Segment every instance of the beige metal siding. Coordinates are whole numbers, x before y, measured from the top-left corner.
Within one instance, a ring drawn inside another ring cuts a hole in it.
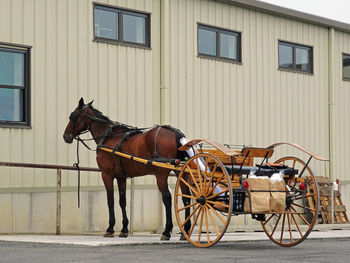
[[[328,75],[328,30],[325,28],[277,16],[269,15],[261,12],[207,0],[195,1],[176,0],[171,2],[170,31],[170,62],[171,118],[172,123],[186,132],[189,137],[213,138],[221,142],[233,144],[251,144],[259,146],[267,146],[278,141],[294,142],[328,157]],[[242,64],[232,63],[197,57],[197,22],[235,31],[242,32]],[[278,39],[313,47],[314,61],[314,74],[295,73],[278,70]],[[287,151],[293,154],[297,152]]]
[[[159,123],[160,49],[159,35],[160,5],[159,0],[107,1],[97,1],[114,6],[151,13],[151,49],[136,48],[118,45],[93,42],[93,1],[79,0],[40,0],[34,1],[2,0],[0,4],[0,41],[31,46],[31,80],[32,129],[0,128],[0,140],[1,146],[0,161],[45,163],[69,165],[76,161],[75,145],[65,145],[62,136],[70,113],[77,105],[80,97],[84,97],[85,101],[95,100],[95,106],[112,119],[132,125],[143,127],[151,126],[155,123]],[[2,188],[27,187],[48,187],[55,186],[55,171],[8,168],[1,168],[0,179]],[[82,166],[96,166],[95,155],[80,147],[80,158]],[[103,185],[97,173],[82,176],[82,186]],[[76,186],[76,174],[64,172],[62,182],[64,186]],[[153,179],[143,178],[140,183],[148,182],[153,183]]]
[[[350,34],[335,31],[335,37],[334,59],[334,89],[333,93],[334,99],[334,153],[334,179],[340,179],[342,198],[348,208],[350,205],[350,177],[348,171],[350,140],[349,132],[350,126],[350,107],[349,103],[350,93],[350,82],[348,81],[342,80],[342,53],[350,54]]]

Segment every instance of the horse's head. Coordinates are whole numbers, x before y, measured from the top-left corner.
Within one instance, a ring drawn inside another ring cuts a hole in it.
[[[78,107],[70,114],[69,121],[65,130],[63,137],[66,143],[72,143],[74,138],[79,135],[83,132],[89,130],[89,127],[92,121],[91,117],[92,117],[93,113],[92,106],[91,106],[93,101],[85,105],[84,102],[83,98],[81,98]]]

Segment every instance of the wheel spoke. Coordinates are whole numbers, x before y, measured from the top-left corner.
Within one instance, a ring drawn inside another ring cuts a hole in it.
[[[224,204],[223,202],[213,201],[207,200],[207,202],[213,205],[216,205],[224,207],[229,208],[229,205]]]
[[[273,236],[276,229],[278,225],[281,218],[281,214],[279,214],[278,219],[276,222],[272,232],[271,231],[271,236]]]
[[[280,241],[282,244],[284,230],[285,220],[286,214],[283,214],[283,219],[281,233]]]
[[[193,199],[197,199],[197,197],[183,194],[178,193],[177,196],[185,197],[188,198]]]
[[[289,230],[290,238],[291,243],[293,243],[292,233],[292,229],[290,219],[290,214],[287,214],[287,218]]]
[[[294,211],[295,211],[297,216],[301,218],[308,226],[311,226],[311,224],[300,214],[292,207],[289,207]]]
[[[298,231],[300,235],[301,238],[303,235],[300,229],[299,224],[298,224],[296,219],[295,218],[294,214],[291,214],[291,215],[296,227],[297,227]]]
[[[310,211],[315,212],[316,212],[316,210],[309,207],[304,206],[294,203],[293,202],[292,207],[293,205],[304,209],[304,208]]]
[[[226,174],[222,173],[220,177],[218,177],[216,182],[211,188],[210,186],[209,193],[205,194],[207,195],[215,189],[224,176]]]
[[[189,172],[194,183],[197,189],[201,189],[200,188],[198,185],[197,180],[194,175],[191,168],[190,170],[189,168]]]
[[[271,214],[273,215],[269,215],[271,216],[266,220],[263,222],[261,223],[264,225],[266,225],[274,216],[274,214]]]
[[[208,206],[220,220],[225,224],[226,222],[225,221],[220,215],[212,206],[207,203]]]
[[[199,203],[195,202],[197,203],[193,203],[186,206],[182,208],[180,208],[179,207],[178,212],[180,212],[184,210],[193,206],[197,205]]]
[[[208,217],[208,213],[207,206],[204,206],[204,210],[203,208],[205,215],[205,220],[206,230],[208,243],[210,243],[209,232]]]
[[[213,171],[209,174],[210,176],[210,177],[209,181],[207,185],[208,185],[208,189],[206,190],[205,195],[206,197],[209,193],[207,192],[210,192],[210,186],[214,177],[213,174],[214,171],[216,171],[217,167],[218,164],[216,162],[212,170]],[[212,190],[211,191],[212,193]]]
[[[191,192],[194,192],[199,198],[200,194],[187,182],[185,182],[187,181],[182,178],[180,178],[181,181],[193,191]]]
[[[195,219],[191,228],[188,234],[190,236],[191,236],[195,226],[196,226],[198,218],[200,214],[200,213],[199,211],[195,217]],[[199,205],[198,207],[200,207]],[[201,207],[200,209],[202,209]]]
[[[225,193],[227,193],[227,190],[224,190],[218,193],[216,193],[206,198],[208,200],[210,200],[216,197]]]
[[[311,197],[317,196],[317,194],[315,193],[311,194],[309,194],[304,196],[304,198],[308,198]],[[296,196],[295,200],[299,200],[303,199],[303,197],[301,196],[297,197]]]
[[[200,226],[198,234],[198,243],[200,243],[201,236],[203,223],[204,208],[205,207],[201,207],[201,211],[200,214],[201,212]]]
[[[206,203],[208,213],[209,215],[210,220],[212,224],[217,235],[218,236],[219,236],[219,232],[217,228],[215,223],[211,214],[211,210],[209,208],[207,204]]]
[[[199,204],[192,212],[185,220],[181,226],[182,228],[188,221],[196,212],[201,206]]]
[[[197,166],[197,171],[198,177],[200,188],[201,193],[203,193],[203,188],[202,181],[203,181],[200,167],[199,163],[201,162],[201,159],[202,158],[198,157],[196,162],[195,162]]]

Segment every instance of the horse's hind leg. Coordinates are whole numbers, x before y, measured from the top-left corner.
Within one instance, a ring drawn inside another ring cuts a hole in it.
[[[102,178],[106,189],[107,195],[107,199],[109,211],[109,226],[106,231],[104,235],[104,237],[114,237],[115,214],[114,211],[114,188],[113,181],[114,177],[102,172]]]
[[[129,221],[127,217],[126,210],[126,180],[120,178],[117,180],[119,192],[119,204],[121,208],[122,212],[122,218],[123,216],[122,222],[122,226],[123,224],[121,231],[119,235],[119,237],[127,237],[129,232],[128,229],[128,225]]]
[[[170,240],[171,234],[171,232],[173,228],[172,218],[171,207],[172,204],[171,199],[171,193],[170,193],[167,181],[168,176],[169,172],[165,171],[166,172],[158,173],[156,174],[157,182],[158,187],[162,195],[162,200],[165,207],[166,215],[166,220],[165,229],[163,233],[162,234],[161,240]]]

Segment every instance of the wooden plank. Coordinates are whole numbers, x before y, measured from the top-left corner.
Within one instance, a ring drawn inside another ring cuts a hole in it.
[[[334,212],[346,212],[346,209],[344,205],[334,205]],[[330,209],[332,209],[331,205],[328,205],[327,208],[327,212],[331,212],[332,210]]]
[[[270,148],[266,148],[252,147],[244,147],[242,150],[241,155],[245,157],[246,156],[257,157],[264,158],[262,157],[270,158],[273,154],[274,150]]]

